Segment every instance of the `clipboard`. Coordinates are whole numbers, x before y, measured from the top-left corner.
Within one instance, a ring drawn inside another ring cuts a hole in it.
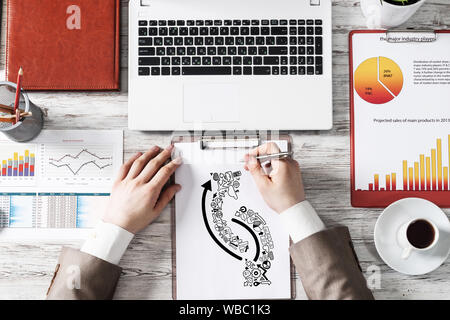
[[[398,172],[395,176],[392,172],[389,181],[386,174],[386,185],[383,189],[382,186],[384,176],[380,174],[378,182],[375,174],[373,183],[368,186],[369,190],[361,188],[361,185],[357,185],[355,155],[357,152],[355,144],[357,137],[355,131],[355,125],[358,121],[355,117],[355,100],[360,98],[359,94],[355,88],[355,68],[354,54],[355,50],[354,41],[355,36],[360,36],[380,34],[380,43],[383,36],[385,42],[399,47],[406,44],[412,48],[411,44],[417,44],[417,46],[430,46],[439,43],[441,36],[450,37],[450,30],[411,30],[355,30],[349,33],[349,65],[350,87],[350,120],[351,170],[350,174],[351,178],[351,203],[353,207],[376,207],[383,208],[400,199],[408,197],[417,197],[429,200],[442,207],[450,207],[450,195],[448,183],[445,191],[444,189],[445,181],[442,182],[440,191],[438,182],[437,190],[434,190],[432,185],[428,190],[428,177],[424,174],[428,174],[427,168],[422,170],[422,157],[427,158],[425,150],[419,150],[420,159],[414,160],[414,164],[413,173],[415,177],[411,180],[411,169],[409,166],[406,175],[408,177],[405,181],[405,171]],[[417,180],[415,164],[419,162],[419,170],[418,168],[419,179]],[[450,171],[450,159],[447,166],[447,176]],[[442,136],[442,141],[446,142],[447,137]],[[411,50],[409,54],[414,55],[414,50]],[[450,143],[450,129],[449,131],[449,145]],[[401,92],[394,100],[401,95]],[[392,178],[397,178],[395,182]],[[446,151],[450,156],[450,152]],[[429,180],[433,180],[432,176]]]
[[[275,137],[269,133],[263,137],[257,132],[249,134],[245,133],[233,133],[232,137],[223,132],[200,132],[202,133],[173,136],[170,143],[173,145],[177,143],[186,143],[199,142],[199,152],[211,149],[237,149],[235,148],[250,150],[261,145],[266,141],[274,140],[287,142],[288,152],[292,152],[292,137],[287,134],[280,134]],[[177,301],[177,277],[176,268],[177,264],[176,257],[176,206],[174,201],[171,207],[171,221],[172,259],[172,298]],[[291,299],[295,299],[296,295],[295,274],[295,268],[291,257],[290,259],[290,280]],[[173,177],[171,182],[175,184],[175,178]],[[292,244],[292,240],[290,240],[290,244]]]

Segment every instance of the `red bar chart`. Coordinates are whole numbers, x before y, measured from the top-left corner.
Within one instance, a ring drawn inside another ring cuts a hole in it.
[[[35,153],[30,151],[30,149],[25,149],[22,151],[18,151],[0,152],[0,159],[3,158],[0,163],[0,169],[1,177],[35,177]]]

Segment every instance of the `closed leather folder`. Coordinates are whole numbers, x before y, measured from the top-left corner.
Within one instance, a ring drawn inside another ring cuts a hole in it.
[[[119,38],[120,0],[34,0],[30,1],[18,0],[8,0],[7,5],[6,77],[8,81],[16,82],[18,69],[22,67],[24,71],[23,88],[29,90],[119,90],[120,75],[119,62],[120,55]]]

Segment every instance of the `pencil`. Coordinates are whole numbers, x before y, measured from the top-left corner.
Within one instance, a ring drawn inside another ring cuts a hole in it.
[[[19,121],[19,114],[17,111],[17,110],[19,107],[20,99],[21,87],[23,72],[23,70],[21,66],[18,72],[17,83],[15,100],[14,107],[14,111],[16,115],[16,122]]]

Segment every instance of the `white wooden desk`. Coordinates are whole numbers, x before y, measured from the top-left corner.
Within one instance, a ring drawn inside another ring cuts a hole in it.
[[[424,276],[406,276],[392,270],[383,263],[376,253],[373,241],[373,229],[380,210],[351,208],[350,203],[350,173],[348,67],[348,34],[350,30],[365,27],[358,0],[333,0],[333,18],[334,126],[332,130],[323,132],[293,132],[296,159],[301,163],[307,196],[328,226],[339,224],[347,225],[350,229],[364,273],[373,264],[381,269],[381,288],[373,290],[377,299],[448,299],[450,295],[450,265],[448,260],[437,270]],[[135,152],[145,150],[154,144],[165,146],[170,142],[170,132],[147,133],[128,131],[127,126],[127,66],[128,52],[127,48],[128,0],[122,0],[121,45],[121,92],[71,93],[31,93],[30,97],[33,102],[47,111],[45,127],[51,129],[123,129],[125,133],[124,158],[128,158]],[[119,282],[115,299],[171,299],[171,246],[169,209],[166,209],[161,218],[143,232],[136,236],[122,260],[123,274]],[[52,276],[61,245],[81,246],[81,242],[75,243],[60,242],[36,243],[0,243],[0,299],[43,299]],[[448,0],[429,0],[404,27],[429,28],[450,28],[450,4]],[[3,13],[2,28],[0,79],[4,78],[5,29],[6,21]],[[299,279],[296,278],[298,299],[306,298]]]

